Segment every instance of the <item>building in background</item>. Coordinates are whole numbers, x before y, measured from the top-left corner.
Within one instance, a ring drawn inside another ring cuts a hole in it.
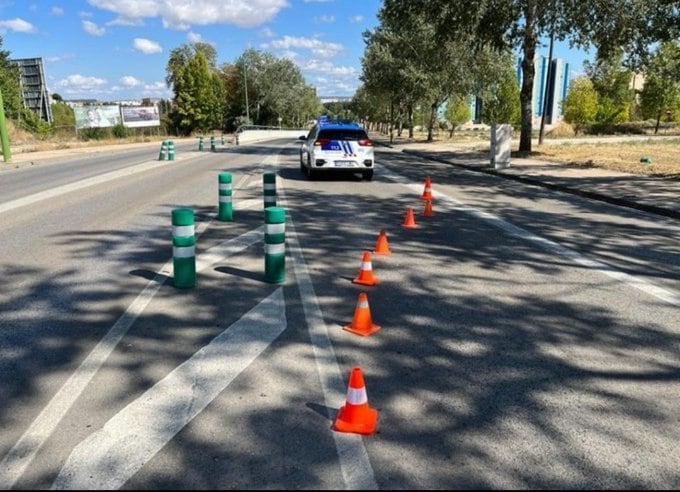
[[[51,124],[52,122],[52,116],[49,97],[45,80],[45,75],[43,67],[42,58],[27,58],[25,59],[16,59],[11,61],[17,64],[20,70],[20,85],[24,106],[38,114],[42,119]]]
[[[543,56],[536,56],[534,64],[535,73],[532,100],[533,127],[540,127],[544,104],[547,108],[545,125],[555,125],[563,119],[562,103],[568,93],[570,80],[569,75],[569,64],[558,58],[553,59],[548,71],[549,63],[548,58]],[[521,58],[517,65],[517,77],[520,87],[522,82]],[[546,85],[548,89],[546,99]]]

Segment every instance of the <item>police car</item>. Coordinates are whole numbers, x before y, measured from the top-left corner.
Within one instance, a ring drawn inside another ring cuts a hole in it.
[[[365,130],[356,122],[328,119],[322,116],[306,136],[301,136],[302,144],[300,148],[300,169],[311,179],[323,173],[344,172],[353,172],[362,174],[363,179],[369,180],[373,179],[374,157],[373,142],[369,139]]]

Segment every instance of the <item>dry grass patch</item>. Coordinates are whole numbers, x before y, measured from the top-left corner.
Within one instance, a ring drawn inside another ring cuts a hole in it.
[[[657,141],[643,141],[612,143],[571,143],[546,146],[537,151],[532,151],[530,157],[548,161],[563,163],[576,166],[591,167],[597,167],[635,174],[674,177],[680,178],[680,138],[671,140]],[[651,165],[640,162],[643,157],[651,158]]]

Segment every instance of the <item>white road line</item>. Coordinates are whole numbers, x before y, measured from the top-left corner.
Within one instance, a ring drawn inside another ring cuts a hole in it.
[[[162,273],[171,271],[173,260],[169,260],[158,272],[76,370],[57,392],[3,459],[0,463],[0,489],[10,489],[21,476],[68,411],[104,363],[120,341],[151,301],[168,277]],[[229,254],[235,254],[261,239],[264,226],[213,248]],[[207,266],[201,263],[202,269]],[[200,231],[206,227],[199,227]]]
[[[317,368],[327,408],[338,408],[344,404],[347,390],[345,378],[341,373],[328,331],[314,289],[302,251],[298,241],[292,217],[287,212],[286,227],[286,242],[289,246],[302,304],[311,340]],[[350,490],[378,490],[378,485],[361,435],[331,431],[334,440],[346,488]],[[285,190],[280,185],[277,191],[285,207]],[[336,416],[328,414],[329,421]]]
[[[148,162],[133,166],[85,179],[72,183],[60,186],[1,204],[0,205],[0,213],[6,212],[21,207],[78,190],[122,177],[129,176],[164,166],[168,166],[168,161],[148,161]]]
[[[167,444],[179,432],[195,417],[199,414],[287,328],[285,306],[282,287],[274,292],[208,344],[107,422],[103,428],[93,433],[74,448],[51,488],[55,490],[71,489],[78,490],[111,490],[120,488]]]
[[[620,282],[672,305],[680,308],[680,294],[668,290],[658,286],[644,279],[622,272],[607,264],[587,258],[575,251],[548,239],[538,236],[523,228],[516,226],[489,213],[468,206],[456,199],[440,192],[433,191],[433,197],[451,204],[458,210],[466,212],[473,216],[485,221],[515,237],[532,242],[548,252],[561,255],[587,268],[615,279]],[[420,193],[420,186],[381,165],[381,175]]]

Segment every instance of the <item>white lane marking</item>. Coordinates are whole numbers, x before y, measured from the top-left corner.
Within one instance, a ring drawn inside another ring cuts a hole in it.
[[[33,204],[40,201],[58,196],[122,177],[129,176],[164,166],[168,166],[168,161],[148,161],[148,162],[88,178],[72,183],[60,186],[24,197],[1,204],[0,205],[0,213],[6,212],[24,206]]]
[[[575,251],[548,239],[536,235],[527,230],[505,221],[494,215],[468,206],[456,199],[440,192],[432,192],[433,198],[452,204],[455,208],[487,222],[512,236],[532,242],[549,252],[561,255],[587,268],[615,279],[620,282],[672,305],[680,308],[680,294],[668,290],[658,286],[642,278],[622,272],[607,264],[587,258]],[[380,165],[382,175],[393,181],[417,191],[423,186],[413,183],[406,178]]]
[[[93,433],[74,448],[53,484],[51,490],[113,490],[121,487],[165,446],[180,431],[210,403],[287,328],[283,288],[279,288],[265,299],[151,388],[108,421],[103,428]]]
[[[289,247],[304,313],[312,344],[316,365],[324,395],[326,407],[339,409],[345,402],[346,393],[345,378],[340,372],[339,365],[332,344],[313,286],[296,233],[292,217],[287,212],[287,234],[286,241]],[[368,454],[361,435],[331,431],[335,444],[346,490],[379,490]],[[285,207],[285,191],[281,185],[279,192]],[[328,414],[329,421],[336,416]]]
[[[22,475],[43,445],[51,435],[70,408],[105,362],[120,341],[151,301],[168,277],[162,273],[171,271],[173,260],[169,260],[157,273],[107,333],[53,397],[3,459],[0,463],[0,489],[10,489]],[[217,257],[213,250],[226,254],[234,254],[259,241],[262,236],[263,226],[260,228],[228,241],[207,250],[206,257],[213,259]],[[206,228],[207,224],[202,223],[197,228],[197,235]],[[208,265],[202,261],[196,265],[204,268]]]

